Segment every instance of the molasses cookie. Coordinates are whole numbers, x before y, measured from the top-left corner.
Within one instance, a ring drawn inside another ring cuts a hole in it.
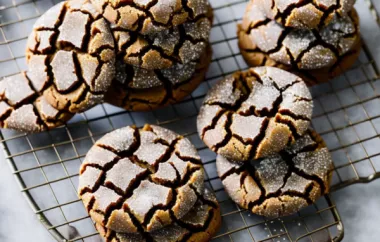
[[[194,207],[182,218],[173,224],[159,230],[148,233],[140,233],[130,234],[116,233],[103,227],[98,224],[95,225],[97,229],[106,242],[127,242],[131,241],[136,242],[144,242],[148,241],[157,242],[178,242],[182,241],[191,242],[209,242],[219,229],[221,222],[220,207],[214,195],[206,189],[204,195],[198,196],[198,200]]]
[[[270,2],[267,0],[254,0],[266,16],[271,19],[286,27],[292,27],[300,29],[312,29],[321,28],[331,23],[336,16],[346,16],[352,9],[355,3],[355,0],[339,0],[335,1],[327,0],[320,0],[316,1],[312,0],[274,0]]]
[[[113,36],[107,22],[102,17],[87,0],[77,0],[73,1],[65,1],[54,6],[38,19],[28,40],[26,56],[31,77],[35,80],[34,84],[37,91],[45,89],[45,97],[51,105],[59,110],[63,110],[72,113],[81,112],[103,101],[105,92],[107,91],[115,75],[115,53]]]
[[[204,194],[204,172],[201,161],[194,146],[185,138],[161,127],[150,125],[146,125],[142,130],[134,127],[127,127],[111,132],[96,142],[87,155],[80,169],[79,184],[79,194],[92,218],[95,222],[116,232],[127,233],[135,233],[139,231],[154,231],[170,224],[186,215],[196,203],[198,194]]]
[[[244,161],[266,157],[282,150],[290,143],[292,143],[306,132],[309,126],[312,115],[313,105],[311,94],[302,79],[290,73],[274,67],[256,67],[244,72],[238,72],[216,84],[208,93],[198,115],[197,124],[199,135],[208,147],[217,153],[233,160]]]
[[[145,35],[155,33],[166,30],[184,23],[190,20],[196,19],[207,13],[209,5],[207,0],[167,0],[163,1],[151,0],[131,0],[127,1],[107,0],[92,0],[92,2],[98,10],[108,21],[123,29],[141,33]]]
[[[168,69],[160,70],[147,70],[135,67],[118,62],[117,65],[117,74],[112,86],[106,96],[106,101],[111,104],[124,108],[131,111],[148,111],[179,102],[194,91],[204,79],[206,73],[210,64],[212,55],[211,47],[208,45],[205,52],[197,62],[191,62],[184,65],[178,64]]]
[[[301,77],[306,83],[309,86],[315,85],[321,83],[326,82],[340,75],[352,67],[358,58],[361,51],[361,40],[348,52],[344,55],[339,58],[335,65],[331,67],[318,69],[314,70],[301,70],[290,65],[285,65],[281,63],[277,62],[273,60],[265,53],[258,49],[256,44],[250,39],[246,32],[242,31],[239,24],[238,29],[239,47],[243,57],[249,66],[255,67],[258,66],[270,66],[280,68],[284,70],[288,71]]]
[[[259,12],[258,8],[254,3],[250,3],[247,8],[240,31],[244,31],[249,37],[246,41],[251,40],[261,51],[265,53],[273,60],[286,65],[290,65],[294,68],[304,70],[311,70],[325,68],[334,66],[339,60],[353,49],[360,39],[358,15],[354,9],[348,16],[336,17],[330,24],[318,31],[314,30],[286,28],[275,22],[265,18],[265,16],[252,14]]]
[[[211,22],[208,17],[204,16],[192,21],[188,22],[173,28],[161,31],[157,33],[148,35],[142,35],[133,31],[129,31],[118,28],[113,28],[113,34],[116,40],[118,48],[118,58],[124,60],[124,63],[149,70],[160,69],[166,69],[178,64],[186,64],[193,61],[197,61],[205,51],[207,46],[211,27]]]
[[[9,77],[1,81],[0,82],[0,128],[7,128],[30,133],[35,132],[39,132],[57,127],[62,125],[74,115],[70,113],[59,111],[52,107],[41,94],[40,92],[36,91],[33,81],[29,77],[27,73],[22,73],[17,75]]]
[[[332,176],[333,166],[331,156],[321,137],[313,131],[309,131],[302,137],[297,139],[296,143],[277,154],[271,156],[264,159],[241,163],[231,162],[219,154],[216,163],[218,173],[222,181],[226,191],[235,202],[243,208],[247,209],[256,214],[271,217],[286,216],[294,213],[305,207],[314,203],[321,196],[328,193]]]

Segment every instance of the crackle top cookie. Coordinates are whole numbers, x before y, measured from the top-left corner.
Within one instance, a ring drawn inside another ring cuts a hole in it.
[[[92,0],[92,2],[98,10],[108,21],[123,29],[141,33],[145,35],[155,33],[166,30],[184,23],[190,20],[195,19],[207,13],[209,5],[207,0],[130,0],[126,1],[110,0]]]
[[[242,30],[246,32],[259,49],[268,55],[272,60],[301,69],[310,70],[334,66],[340,58],[353,49],[356,44],[360,41],[359,24],[358,16],[355,10],[350,12],[348,16],[340,17],[335,17],[333,21],[328,25],[319,30],[296,29],[292,28],[284,27],[276,22],[266,18],[266,16],[260,12],[259,8],[256,4],[251,2],[247,7],[246,13],[243,18]]]
[[[265,157],[282,150],[290,143],[294,142],[296,138],[302,136],[308,129],[312,115],[313,103],[311,95],[305,83],[295,75],[274,67],[256,67],[244,72],[238,72],[216,84],[208,93],[201,108],[197,120],[198,133],[207,146],[217,153],[235,161],[246,161]]]
[[[208,42],[211,26],[211,20],[206,16],[202,16],[196,20],[188,22],[170,29],[161,31],[159,33],[147,35],[142,35],[133,31],[127,31],[117,27],[112,30],[117,43],[118,58],[124,61],[124,63],[148,70],[161,69],[166,69],[178,64],[186,64],[192,61],[197,61],[205,51]]]
[[[317,29],[325,26],[332,22],[335,16],[346,16],[352,10],[356,0],[275,0],[271,1],[265,0],[253,0],[266,15],[269,19],[275,20],[280,24],[287,27],[291,27],[301,29]]]
[[[112,86],[106,96],[106,101],[116,106],[124,108],[133,111],[149,111],[171,104],[179,102],[194,91],[204,79],[206,72],[211,61],[212,53],[211,47],[207,45],[206,50],[198,61],[185,64],[178,64],[170,68],[162,70],[147,70],[129,65],[119,61],[117,63],[117,74]]]
[[[197,201],[197,194],[204,193],[204,173],[201,161],[194,146],[187,139],[161,127],[150,125],[146,125],[142,130],[130,126],[111,132],[96,142],[87,155],[80,169],[79,184],[79,194],[93,220],[97,223],[114,231],[124,233],[135,233],[139,231],[153,231],[173,223],[176,219],[180,219],[188,213]]]
[[[333,166],[331,156],[321,137],[313,131],[309,131],[291,146],[280,152],[265,159],[242,163],[231,162],[219,154],[216,162],[218,174],[221,179],[226,191],[234,201],[242,207],[248,209],[254,213],[269,217],[287,216],[296,212],[303,208],[316,202],[319,197],[329,192],[329,188],[332,176]]]
[[[340,57],[337,62],[334,66],[325,68],[310,70],[301,70],[296,66],[286,65],[275,61],[270,58],[268,54],[260,50],[247,33],[241,29],[241,25],[238,25],[238,44],[242,55],[247,64],[252,67],[261,66],[270,66],[279,68],[288,71],[297,75],[303,79],[309,87],[310,86],[325,82],[326,82],[340,75],[352,67],[355,63],[361,51],[361,41],[358,41],[352,49],[343,56]]]
[[[72,113],[81,112],[103,101],[104,95],[113,80],[115,73],[115,50],[113,37],[108,24],[87,0],[64,1],[54,6],[38,19],[28,40],[26,53],[30,76],[37,91],[46,89],[44,95],[51,105],[60,110],[64,110]]]
[[[220,207],[214,195],[206,189],[203,195],[198,195],[198,201],[190,211],[182,218],[178,222],[156,231],[142,234],[140,233],[131,234],[115,233],[97,224],[96,227],[106,242],[145,242],[149,241],[156,242],[173,242],[188,241],[205,242],[210,241],[213,236],[215,235],[221,224]]]
[[[32,81],[29,77],[27,73],[21,73],[16,75],[0,80],[0,127],[17,130],[23,132],[33,133],[34,132],[39,132],[54,128],[62,125],[71,118],[73,114],[57,110],[51,106],[40,92],[36,91]]]

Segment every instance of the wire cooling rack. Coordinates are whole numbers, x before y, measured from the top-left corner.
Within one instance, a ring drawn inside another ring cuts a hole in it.
[[[76,115],[67,125],[48,132],[28,135],[8,130],[1,130],[0,136],[7,160],[26,198],[34,211],[44,225],[58,241],[101,241],[76,192],[78,180],[78,169],[87,151],[99,137],[114,129],[133,124],[140,127],[145,123],[159,124],[186,136],[195,144],[202,158],[207,175],[206,186],[215,192],[222,208],[223,224],[214,241],[340,241],[343,237],[343,225],[334,204],[329,196],[323,197],[315,204],[292,216],[269,220],[240,209],[229,199],[222,186],[215,169],[215,155],[200,140],[196,132],[195,119],[204,96],[209,88],[218,80],[238,70],[247,68],[237,46],[236,25],[241,19],[247,0],[211,0],[215,15],[214,25],[212,29],[211,41],[214,52],[212,63],[205,82],[189,97],[181,103],[153,112],[143,113],[128,112],[106,104],[100,105],[80,115]],[[380,37],[379,19],[375,9],[380,9],[380,3],[374,3],[364,0],[358,0],[356,7],[361,18],[362,34],[364,40],[363,50],[356,65],[344,75],[330,82],[312,88],[315,106],[312,126],[322,135],[333,155],[335,166],[332,191],[359,182],[368,182],[380,176],[380,95],[379,67],[380,63],[380,49],[376,42]],[[27,36],[33,24],[38,17],[57,2],[49,0],[36,1],[24,0],[0,0],[0,78],[16,74],[26,69],[24,52]]]

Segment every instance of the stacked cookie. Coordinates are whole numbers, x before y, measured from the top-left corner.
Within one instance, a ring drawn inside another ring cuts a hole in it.
[[[238,27],[239,46],[246,61],[250,66],[275,66],[292,72],[300,76],[310,85],[327,81],[339,75],[353,65],[359,55],[361,44],[358,15],[353,7],[355,0],[322,1],[276,0],[270,2],[263,0],[251,0],[247,6],[243,21]]]
[[[299,77],[286,71],[273,67],[256,67],[244,72],[239,72],[221,81],[211,88],[202,105],[197,121],[198,131],[201,138],[209,148],[218,153],[216,163],[218,172],[226,191],[234,201],[242,207],[260,215],[273,217],[289,215],[313,203],[321,196],[328,193],[331,179],[333,166],[331,156],[321,137],[309,128],[310,122],[312,117],[313,103],[311,95],[304,81]]]
[[[106,99],[110,103],[128,110],[141,111],[151,110],[161,106],[177,102],[192,92],[200,83],[203,79],[211,59],[211,49],[208,42],[213,16],[207,0],[199,0],[183,1],[179,0],[159,1],[150,0],[146,1],[135,0],[131,1],[101,0],[92,0],[95,6],[111,24],[112,33],[116,41],[117,59],[116,78]]]
[[[203,80],[211,59],[211,49],[208,41],[213,18],[211,8],[206,0],[131,1],[99,0],[70,0],[55,5],[37,20],[27,42],[26,58],[28,65],[28,71],[0,82],[0,127],[14,129],[26,132],[39,132],[62,125],[77,113],[83,112],[105,101],[131,111],[147,111],[180,101],[194,90]]]
[[[219,228],[221,221],[220,209],[214,195],[204,187],[204,170],[199,156],[195,148],[189,140],[169,130],[153,125],[147,125],[141,129],[129,126],[109,133],[95,143],[88,153],[80,169],[79,184],[78,192],[90,216],[96,223],[96,227],[106,241],[142,241],[166,241],[170,242],[183,241],[195,241],[200,242],[209,241]]]

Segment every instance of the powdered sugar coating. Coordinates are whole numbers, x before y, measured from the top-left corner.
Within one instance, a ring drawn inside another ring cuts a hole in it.
[[[115,49],[113,37],[109,27],[103,18],[87,0],[69,1],[58,4],[39,18],[33,27],[33,30],[28,39],[26,55],[32,81],[38,91],[45,89],[44,95],[47,101],[55,108],[66,112],[75,113],[84,111],[103,101],[104,94],[108,89],[115,75]]]
[[[120,28],[114,27],[113,34],[116,39],[119,59],[125,63],[140,68],[147,70],[163,69],[167,69],[173,66],[182,65],[198,60],[204,52],[207,46],[211,27],[211,21],[205,16],[195,21],[187,22],[172,29],[164,30],[154,34],[146,35],[142,35],[132,31],[121,30]]]
[[[173,220],[182,218],[196,203],[198,193],[204,193],[204,173],[201,162],[196,150],[189,141],[174,132],[152,125],[146,125],[142,130],[129,126],[112,132],[99,139],[90,150],[81,166],[78,191],[92,218],[98,223],[117,232],[128,233],[136,233],[138,228],[150,232],[171,224]],[[102,198],[103,191],[107,191],[111,198]],[[133,223],[131,218],[135,218],[139,225]],[[101,187],[102,191],[98,192]]]
[[[304,82],[297,76],[276,68],[268,67],[256,67],[244,72],[239,72],[219,82],[209,91],[200,110],[197,121],[198,132],[203,141],[215,152],[235,161],[245,161],[265,157],[284,149],[289,142],[293,142],[298,137],[303,135],[307,130],[312,116],[313,104],[310,93]]]
[[[198,18],[207,13],[209,6],[207,0],[190,0],[186,1],[176,0],[154,1],[152,0],[133,0],[125,2],[113,0],[92,0],[92,2],[99,12],[110,22],[119,28],[140,33],[145,35],[152,34],[175,27],[188,21]]]
[[[317,84],[326,82],[335,78],[351,68],[355,63],[361,52],[361,47],[360,32],[355,33],[358,37],[357,41],[350,51],[343,56],[340,56],[334,66],[320,69],[304,70],[299,69],[297,65],[287,65],[277,62],[270,58],[268,53],[262,51],[258,48],[256,43],[253,42],[246,30],[251,26],[255,26],[264,20],[258,20],[252,21],[257,15],[246,14],[241,25],[238,25],[238,44],[243,57],[247,64],[252,67],[261,66],[270,66],[280,68],[295,74],[299,76],[310,86]],[[350,15],[356,27],[360,26],[358,16],[355,10],[351,10]],[[247,4],[247,12],[253,7],[252,4]]]
[[[124,64],[119,65],[116,78],[113,83],[106,97],[106,101],[116,106],[133,111],[151,111],[161,107],[179,102],[196,89],[203,81],[209,65],[211,61],[212,54],[210,46],[207,46],[206,51],[198,61],[189,63],[184,65],[177,65],[165,70],[156,70],[151,72],[153,77],[143,76],[137,80],[132,67]],[[160,83],[156,82],[158,77]]]
[[[354,12],[349,15],[339,16],[334,17],[331,23],[319,30],[301,29],[296,29],[285,27],[274,21],[266,20],[259,22],[263,17],[258,15],[256,20],[254,16],[249,15],[252,9],[258,8],[253,1],[246,11],[243,22],[243,30],[248,34],[251,41],[255,43],[260,50],[267,54],[273,60],[284,64],[293,66],[298,69],[305,70],[309,70],[330,67],[337,63],[338,59],[350,51],[358,42],[360,38],[358,27],[354,20]]]
[[[353,8],[355,0],[320,0],[316,1],[310,0],[300,1],[302,0],[274,0],[272,4],[268,4],[267,0],[255,0],[254,2],[258,5],[262,12],[265,13],[268,18],[275,20],[279,23],[287,27],[292,27],[300,29],[317,29],[327,25],[333,21],[334,16],[338,15],[343,16],[347,15]]]
[[[283,151],[275,155],[259,160],[254,160],[244,163],[234,163],[218,154],[216,166],[218,173],[227,192],[234,201],[242,207],[248,209],[257,214],[270,217],[284,216],[289,215],[298,211],[302,208],[313,203],[321,196],[328,193],[332,175],[333,167],[332,158],[321,137],[313,131],[309,131],[305,135],[298,139],[294,145],[288,147]]]
[[[117,67],[117,71],[116,80],[124,85],[134,89],[145,89],[149,88],[160,87],[164,85],[166,81],[170,82],[173,85],[178,85],[191,79],[196,69],[197,64],[196,62],[192,62],[185,64],[177,64],[167,69],[159,70],[149,70],[137,67],[135,67],[122,63],[118,60]]]
[[[54,128],[62,125],[72,117],[72,114],[60,111],[51,106],[42,95],[43,87],[38,91],[31,80],[29,73],[20,73],[0,81],[0,128],[7,128],[30,133],[35,132],[39,132]]]
[[[108,242],[118,241],[121,242],[144,242],[148,241],[159,242],[173,242],[182,241],[183,238],[188,238],[187,241],[205,242],[210,241],[217,231],[221,223],[220,209],[215,197],[216,196],[206,189],[204,196],[199,196],[196,204],[180,221],[180,223],[174,223],[166,227],[156,231],[150,232],[149,234],[133,233],[115,233],[98,224],[95,225],[102,237]]]

